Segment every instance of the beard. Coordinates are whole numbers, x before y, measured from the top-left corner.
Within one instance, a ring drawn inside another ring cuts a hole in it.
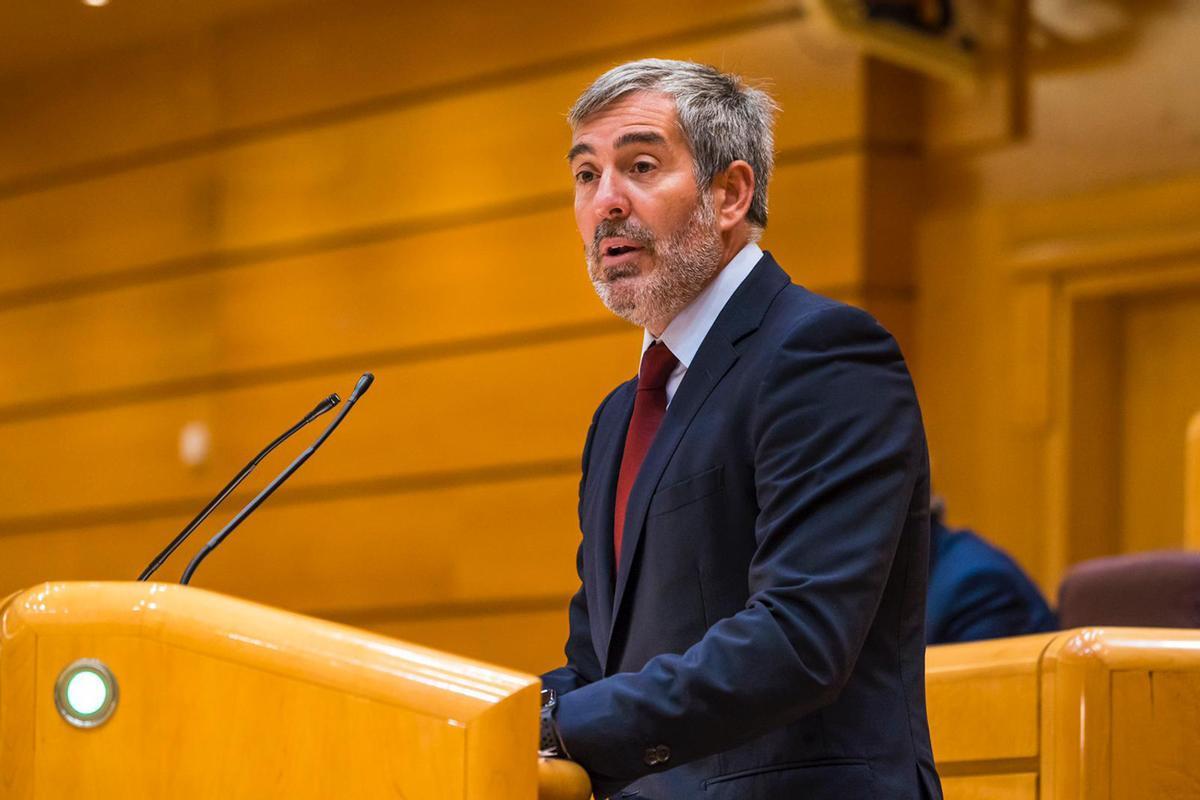
[[[710,196],[700,191],[697,204],[685,222],[665,238],[659,239],[649,229],[630,219],[602,221],[595,230],[592,244],[587,249],[587,267],[594,289],[606,307],[616,315],[640,327],[648,327],[652,323],[670,320],[695,299],[722,265],[723,246]],[[603,266],[599,243],[606,237],[622,237],[635,241],[655,264],[646,272],[634,263],[621,264],[607,268]]]

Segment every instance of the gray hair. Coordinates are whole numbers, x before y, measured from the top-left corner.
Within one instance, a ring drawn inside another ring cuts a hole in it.
[[[746,219],[757,232],[767,224],[767,186],[774,165],[773,120],[777,105],[765,91],[748,85],[740,76],[723,73],[711,66],[678,60],[643,59],[618,66],[601,75],[580,95],[568,113],[568,122],[573,128],[628,93],[643,91],[663,93],[674,99],[682,132],[693,153],[697,184],[703,190],[709,187],[716,176],[736,160],[748,161],[754,174],[755,184]]]

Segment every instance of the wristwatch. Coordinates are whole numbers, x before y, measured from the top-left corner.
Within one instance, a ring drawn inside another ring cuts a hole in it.
[[[541,703],[539,756],[546,758],[564,758],[569,757],[560,737],[555,717],[557,709],[558,699],[556,690],[552,688],[544,688],[541,692]]]

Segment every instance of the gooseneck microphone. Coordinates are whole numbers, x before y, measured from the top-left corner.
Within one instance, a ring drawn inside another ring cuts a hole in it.
[[[200,563],[217,547],[253,512],[314,454],[340,424],[357,401],[372,384],[374,377],[371,373],[363,373],[340,411],[315,441],[290,464],[213,537],[193,558],[184,571],[179,583],[184,585],[188,584]]]
[[[153,574],[209,515],[235,490],[258,464],[277,447],[302,428],[337,405],[341,400],[335,392],[323,400],[298,422],[269,444],[252,459],[149,564],[138,577],[138,581],[147,581]]]

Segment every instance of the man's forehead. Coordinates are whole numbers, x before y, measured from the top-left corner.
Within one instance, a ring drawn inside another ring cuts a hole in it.
[[[572,138],[573,146],[567,158],[582,152],[594,152],[596,147],[620,147],[635,143],[652,144],[670,144],[683,142],[675,103],[671,96],[655,93],[637,92],[625,95],[585,118],[574,130]]]

